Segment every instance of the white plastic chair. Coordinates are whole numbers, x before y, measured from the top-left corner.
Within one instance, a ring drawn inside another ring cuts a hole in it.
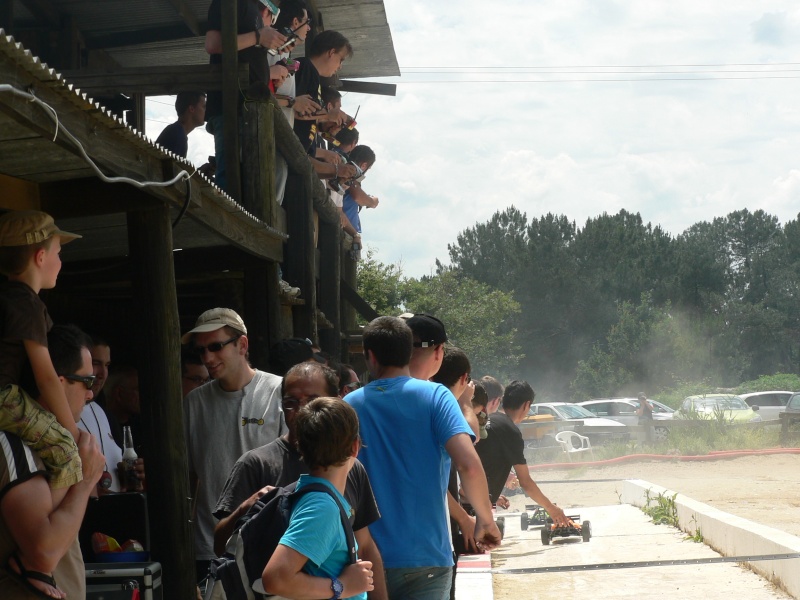
[[[588,452],[590,453],[592,460],[594,460],[593,452],[589,438],[581,435],[573,431],[566,430],[558,433],[555,438],[562,447],[563,451],[567,454],[568,460],[572,463],[572,455],[577,453]]]

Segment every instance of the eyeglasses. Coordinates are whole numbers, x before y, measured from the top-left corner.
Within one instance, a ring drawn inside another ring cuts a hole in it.
[[[218,353],[227,345],[237,340],[242,336],[238,335],[224,342],[215,342],[210,344],[206,346],[194,346],[194,350],[197,354],[202,356],[206,350],[211,353]]]
[[[288,412],[300,409],[311,401],[317,398],[319,396],[312,396],[299,400],[291,396],[286,396],[282,398],[282,405],[283,409]]]
[[[469,384],[472,380],[471,375],[469,374],[467,374],[466,379],[466,383]]]
[[[359,381],[355,381],[342,386],[346,389],[351,392],[361,388],[363,386],[361,382]]]
[[[70,374],[68,375],[64,375],[64,378],[72,382],[79,382],[84,384],[87,390],[90,390],[93,386],[97,378],[95,375],[86,375],[86,376],[74,374]]]
[[[199,386],[204,384],[210,381],[212,379],[209,377],[205,378],[198,376],[193,376],[183,375],[182,377],[187,380]],[[211,350],[210,346],[208,350]]]

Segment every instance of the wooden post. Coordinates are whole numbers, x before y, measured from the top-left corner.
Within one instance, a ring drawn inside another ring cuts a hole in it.
[[[142,417],[148,488],[147,495],[153,558],[163,564],[164,598],[194,598],[196,585],[194,543],[190,523],[189,503],[188,466],[183,425],[180,356],[180,329],[173,261],[172,235],[169,211],[165,205],[128,213],[127,218],[135,304],[138,308],[135,345],[137,349]]]
[[[274,226],[277,218],[277,210],[275,182],[275,145],[273,121],[275,109],[272,104],[265,102],[250,102],[243,108],[243,118],[242,145],[243,149],[242,164],[242,204],[250,212],[269,225]]]
[[[233,199],[240,203],[242,196],[239,160],[239,92],[238,85],[237,2],[221,2],[223,86],[223,130],[226,178],[226,190]]]
[[[316,295],[314,254],[315,254],[312,216],[311,179],[312,175],[309,170],[299,174],[291,171],[287,180],[284,203],[287,215],[287,231],[289,239],[286,245],[284,261],[284,279],[292,285],[300,288],[304,304],[295,306],[293,312],[293,328],[295,336],[316,340]]]
[[[319,333],[321,348],[341,361],[341,331],[340,318],[341,300],[340,289],[341,267],[341,227],[339,223],[332,224],[320,221],[320,233],[319,237],[320,255],[319,276],[321,294],[319,300],[320,308],[328,320],[333,324],[333,328],[321,329]]]
[[[245,319],[248,329],[248,337],[250,344],[250,359],[253,366],[262,370],[268,370],[269,352],[271,345],[278,341],[280,336],[280,303],[278,285],[277,263],[270,261],[258,261],[258,263],[247,267],[244,272],[244,287]]]

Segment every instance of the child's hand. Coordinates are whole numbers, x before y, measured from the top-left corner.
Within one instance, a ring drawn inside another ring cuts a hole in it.
[[[344,589],[342,596],[351,596],[374,590],[373,579],[372,562],[360,560],[357,563],[348,565],[340,574],[339,578],[343,585]]]

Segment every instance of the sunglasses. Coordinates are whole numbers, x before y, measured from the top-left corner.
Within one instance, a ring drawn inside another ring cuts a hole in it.
[[[84,376],[75,374],[71,374],[69,375],[65,375],[64,378],[70,381],[75,382],[79,382],[84,384],[87,390],[90,390],[93,386],[96,380],[96,375],[88,375]]]
[[[237,340],[242,336],[238,335],[224,342],[215,342],[210,344],[206,346],[194,346],[193,351],[198,355],[202,356],[206,350],[211,353],[218,353],[227,345]]]

